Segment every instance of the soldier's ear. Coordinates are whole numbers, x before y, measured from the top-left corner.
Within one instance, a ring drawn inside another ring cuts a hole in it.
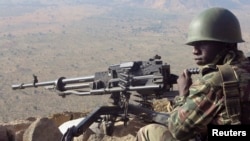
[[[225,43],[225,47],[230,48],[228,49],[236,50],[237,48],[237,43]]]

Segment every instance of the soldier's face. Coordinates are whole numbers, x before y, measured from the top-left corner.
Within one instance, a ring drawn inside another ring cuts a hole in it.
[[[196,63],[196,64],[201,66],[213,63],[214,60],[216,56],[223,48],[220,43],[212,42],[199,42],[194,44],[193,49],[194,60]]]

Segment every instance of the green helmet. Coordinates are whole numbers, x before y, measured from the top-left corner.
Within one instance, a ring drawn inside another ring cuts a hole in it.
[[[217,8],[211,8],[204,11],[192,20],[191,25],[190,23],[188,37],[186,44],[188,45],[192,45],[196,42],[201,41],[216,41],[228,43],[236,43],[245,42],[242,38],[240,25],[238,20],[234,14],[228,10],[223,8],[219,8],[215,7]]]

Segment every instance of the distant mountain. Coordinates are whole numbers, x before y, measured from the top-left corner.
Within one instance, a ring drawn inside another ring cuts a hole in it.
[[[246,6],[250,6],[250,1],[248,0],[113,0],[113,2],[119,2],[123,4],[130,5],[143,6],[151,8],[155,8],[164,10],[176,12],[175,11],[181,12],[192,11],[199,9],[202,9],[212,7],[223,7],[231,9],[240,9]],[[95,0],[98,1],[100,0]]]
[[[111,8],[116,11],[117,10],[125,9],[125,13],[128,8],[134,8],[140,10],[140,8],[144,8],[162,10],[170,13],[175,15],[188,14],[192,14],[210,7],[222,7],[227,8],[231,10],[237,10],[247,12],[250,7],[250,0],[69,0],[71,1],[65,0],[52,0],[54,1],[48,0],[12,0],[8,1],[4,0],[0,0],[0,17],[14,15],[19,15],[25,12],[31,12],[36,10],[40,8],[48,7],[53,6],[51,7],[66,5],[86,5],[86,4],[100,7]]]
[[[159,8],[173,11],[188,10],[193,11],[191,10],[196,10],[202,8],[215,7],[215,6],[219,7],[223,7],[233,9],[239,9],[243,7],[243,6],[250,5],[250,1],[248,0],[148,0],[144,2],[147,6],[151,6],[155,8]]]
[[[60,4],[91,4],[103,6],[140,6],[144,7],[161,9],[165,10],[174,11],[180,11],[186,10],[190,11],[199,9],[200,8],[205,8],[217,6],[233,9],[239,9],[246,6],[250,6],[250,1],[248,0],[70,0],[72,1],[64,0],[52,0],[54,1],[48,0],[12,0],[8,1],[4,0],[0,0],[0,5],[6,4],[10,5],[11,4],[26,4],[31,5],[29,4],[38,5],[46,5],[51,4],[55,5]]]

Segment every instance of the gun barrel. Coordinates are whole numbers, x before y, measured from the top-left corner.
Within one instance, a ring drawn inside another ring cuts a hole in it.
[[[97,89],[85,91],[69,90],[63,91],[59,93],[64,94],[73,94],[82,96],[87,95],[91,95],[91,94],[95,95],[102,94],[106,94],[114,92],[122,92],[123,90],[123,88],[119,87],[113,87],[111,88],[107,88]],[[158,89],[162,87],[161,85],[149,85],[145,86],[132,86],[128,87],[128,90],[131,91],[145,90],[150,89]]]
[[[65,90],[69,90],[78,89],[89,88],[90,86],[90,84],[88,83],[84,83],[82,84],[77,84],[71,85],[67,85],[63,88],[65,88]]]
[[[59,85],[63,85],[76,83],[85,82],[89,82],[94,80],[94,75],[90,76],[82,77],[71,78],[65,79],[67,78],[61,77],[59,79],[52,81],[43,82],[29,83],[24,84],[24,83],[13,85],[12,84],[12,89],[14,90],[18,89],[22,89],[32,87],[47,86],[51,87],[51,88],[56,86]],[[78,87],[82,87],[84,86],[80,86]]]
[[[95,77],[96,76],[92,75],[90,76],[82,77],[70,78],[64,79],[61,81],[65,84],[77,83],[82,82],[86,82],[93,81]]]
[[[55,81],[49,81],[45,82],[32,83],[22,84],[24,83],[13,85],[12,86],[13,91],[14,90],[18,89],[22,89],[32,87],[44,86],[53,85],[55,84]]]

